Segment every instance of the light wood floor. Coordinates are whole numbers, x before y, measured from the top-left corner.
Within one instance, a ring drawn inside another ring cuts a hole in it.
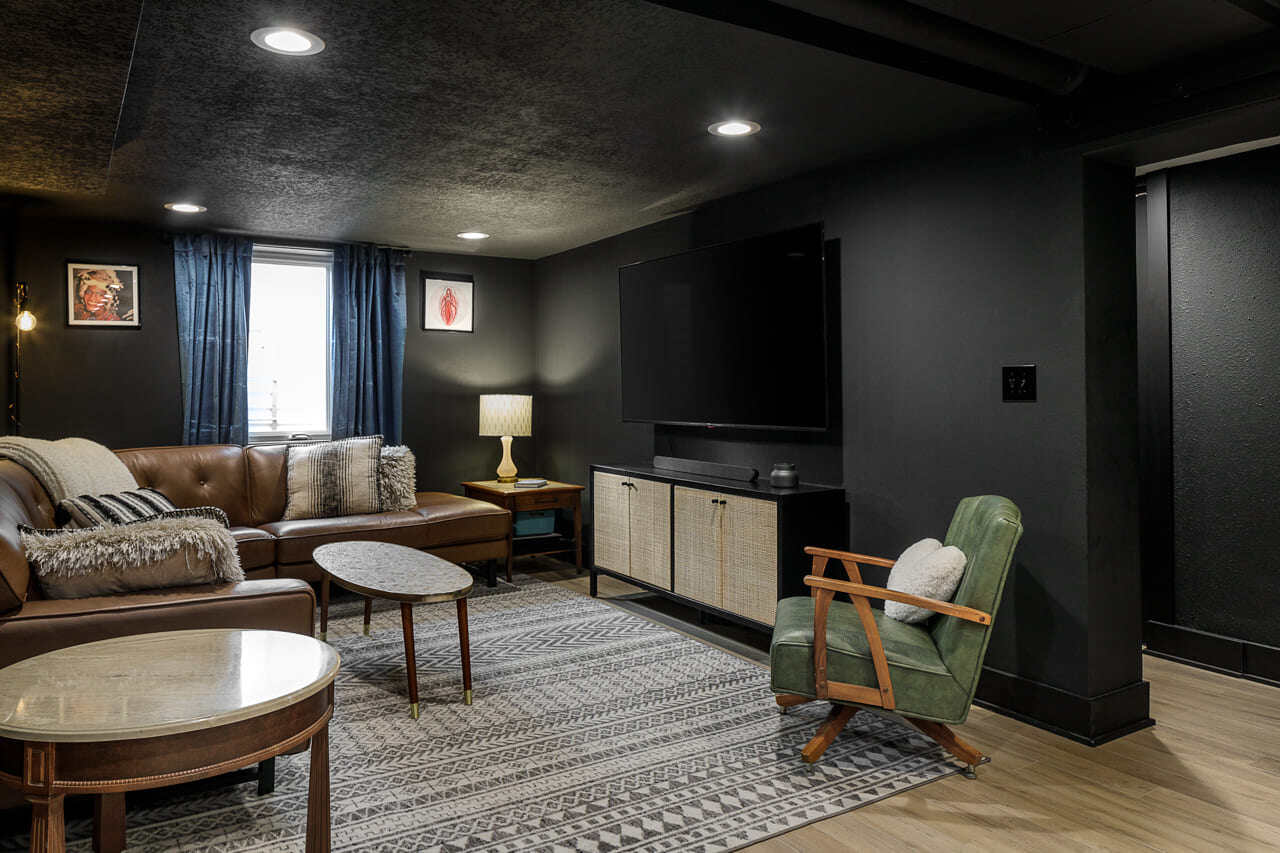
[[[833,853],[845,851],[921,849],[1026,850],[1174,850],[1239,851],[1280,849],[1280,690],[1147,656],[1144,660],[1156,726],[1097,748],[1084,746],[975,706],[960,735],[990,756],[992,763],[979,768],[976,782],[955,775],[749,847],[752,853]],[[587,593],[587,578],[569,569],[531,571],[536,577]],[[602,576],[599,591],[602,600],[637,593],[636,588]]]

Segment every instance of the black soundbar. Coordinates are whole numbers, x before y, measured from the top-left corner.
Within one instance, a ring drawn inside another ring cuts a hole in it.
[[[749,467],[730,464],[663,456],[654,456],[653,467],[658,469],[747,482],[754,482],[758,477],[757,469]]]

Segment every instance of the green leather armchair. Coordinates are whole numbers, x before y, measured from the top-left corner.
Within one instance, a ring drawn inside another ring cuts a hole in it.
[[[964,723],[976,690],[994,618],[1009,572],[1013,553],[1023,531],[1019,508],[1003,496],[968,497],[959,502],[944,543],[958,547],[968,560],[953,602],[942,602],[863,584],[858,564],[892,567],[894,561],[813,547],[804,549],[813,558],[812,573],[804,579],[812,595],[779,601],[771,648],[771,685],[781,710],[810,701],[828,700],[833,703],[831,714],[801,754],[806,762],[816,762],[860,706],[894,710],[969,766],[968,775],[987,758],[957,737],[947,725]],[[906,624],[889,618],[869,605],[872,598],[905,602],[940,614],[926,623]],[[825,577],[825,569],[832,558],[844,565],[849,581]],[[847,593],[851,603],[835,600],[836,593]]]

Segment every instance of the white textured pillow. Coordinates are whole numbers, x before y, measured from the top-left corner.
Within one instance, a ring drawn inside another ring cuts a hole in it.
[[[416,508],[416,458],[408,446],[401,446],[383,446],[380,456],[379,471],[380,504],[382,512],[412,510]]]
[[[907,548],[892,568],[886,585],[888,589],[942,601],[951,601],[962,578],[967,560],[963,552],[953,546],[944,546],[936,539],[926,538]],[[885,601],[885,615],[898,621],[909,623],[921,623],[936,615],[934,611],[898,602]]]

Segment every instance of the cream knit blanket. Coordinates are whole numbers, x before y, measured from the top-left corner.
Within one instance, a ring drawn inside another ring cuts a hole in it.
[[[42,485],[55,506],[65,498],[88,494],[94,496],[139,488],[137,482],[126,466],[110,449],[99,443],[83,438],[67,438],[54,441],[10,436],[0,437],[0,457],[9,459],[26,468]]]

